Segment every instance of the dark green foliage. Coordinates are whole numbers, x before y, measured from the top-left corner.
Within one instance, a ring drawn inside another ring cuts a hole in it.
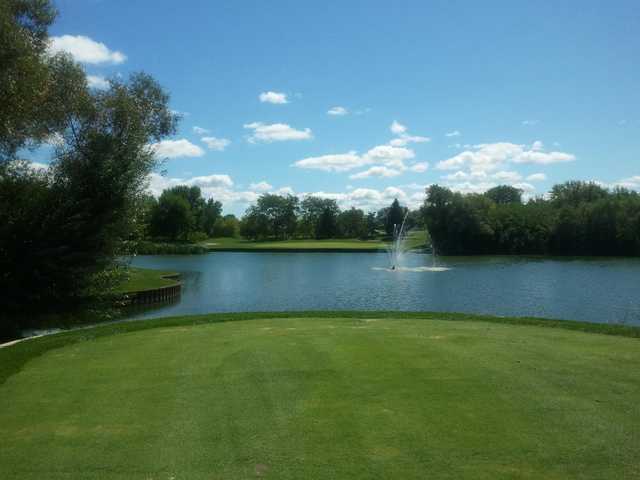
[[[593,183],[572,181],[553,187],[550,200],[536,199],[524,204],[517,201],[518,194],[509,187],[497,187],[482,195],[463,195],[435,185],[428,188],[424,208],[425,220],[437,251],[443,254],[548,254],[569,255],[640,255],[640,194],[623,189],[607,190]]]
[[[165,190],[161,195],[156,206],[152,212],[150,224],[150,230],[153,236],[160,237],[165,237],[174,240],[186,240],[189,235],[193,230],[195,222],[191,207],[188,201],[182,196],[169,190]]]
[[[338,215],[337,224],[338,222],[338,230],[341,237],[346,238],[358,238],[365,239],[368,237],[367,230],[367,222],[363,211],[352,207],[351,209],[343,211]]]
[[[255,205],[249,207],[242,220],[240,227],[240,233],[247,238],[252,239],[263,239],[267,238],[284,239],[290,238],[295,234],[297,223],[297,216],[299,209],[299,201],[297,197],[291,195],[283,196],[272,194],[262,194]]]
[[[45,55],[48,39],[47,30],[55,18],[56,12],[51,3],[45,0],[1,0],[0,6],[0,165],[14,158],[17,150],[23,146],[37,144],[59,129],[64,120],[63,111],[66,98],[62,95],[57,83],[63,80],[58,74],[60,70],[49,66],[61,62],[61,57],[51,58]]]
[[[222,212],[222,204],[212,199],[204,200],[201,190],[198,186],[179,185],[163,191],[156,205],[151,212],[149,223],[149,232],[151,236],[176,240],[183,240],[197,238],[202,240],[215,235],[215,228]]]
[[[152,78],[144,74],[134,74],[127,80],[112,80],[106,91],[88,91],[83,70],[64,54],[51,57],[44,54],[47,39],[46,30],[55,14],[47,0],[8,0],[0,3],[0,169],[0,286],[4,299],[0,326],[7,325],[6,318],[26,318],[54,311],[69,311],[103,295],[120,276],[114,259],[123,241],[139,235],[139,214],[147,177],[157,162],[147,146],[174,132],[177,118],[168,110],[168,96]],[[48,171],[39,173],[15,158],[16,149],[37,144],[48,138],[56,138],[53,157]]]
[[[222,218],[218,218],[215,223],[212,236],[217,237],[236,237],[239,233],[239,222],[235,215],[226,215]]]
[[[222,203],[209,198],[203,206],[202,214],[200,220],[200,230],[210,236],[218,236],[216,232],[216,226],[220,220],[220,218],[222,211]]]
[[[500,185],[495,187],[488,190],[484,195],[495,202],[497,204],[518,204],[522,203],[522,195],[523,191],[514,187],[507,185]]]
[[[386,233],[390,236],[394,234],[394,229],[402,224],[404,218],[407,211],[407,207],[401,207],[397,199],[394,199],[390,207],[386,210],[385,223],[385,229]]]

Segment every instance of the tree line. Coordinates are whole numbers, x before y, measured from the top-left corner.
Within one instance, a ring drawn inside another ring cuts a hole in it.
[[[255,204],[250,206],[239,221],[234,215],[222,215],[222,203],[212,199],[205,200],[199,187],[180,185],[163,191],[157,200],[151,196],[146,198],[143,207],[142,218],[144,237],[171,240],[197,240],[212,237],[232,237],[240,235],[251,240],[322,239],[340,238],[369,239],[382,235],[391,235],[395,224],[401,224],[409,210],[395,199],[388,207],[369,213],[357,208],[342,210],[334,199],[307,196],[301,200],[293,195],[262,194]],[[416,210],[407,214],[407,228],[414,228],[423,222],[420,212]]]
[[[510,186],[498,186],[482,194],[466,194],[456,193],[445,187],[433,185],[428,188],[422,211],[434,247],[438,253],[454,255],[473,254],[523,254],[640,256],[640,196],[637,192],[622,188],[607,189],[593,182],[570,181],[553,186],[547,198],[536,198],[524,203],[522,199],[522,191]]]

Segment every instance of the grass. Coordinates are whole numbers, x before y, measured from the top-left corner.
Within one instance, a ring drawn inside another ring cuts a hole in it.
[[[372,251],[383,250],[387,247],[385,242],[377,240],[339,239],[317,240],[308,239],[300,240],[264,241],[254,241],[238,238],[213,238],[199,243],[211,251],[222,250],[233,250],[240,251],[244,250],[259,251],[288,250],[286,251],[297,250],[303,251],[314,250],[330,251],[335,250]]]
[[[529,319],[482,317],[470,315],[384,312],[310,312],[302,313],[211,315],[122,323],[45,337],[0,349],[0,479],[90,479],[383,478],[495,479],[638,478],[640,474],[640,376],[640,351],[637,328]]]
[[[176,279],[177,274],[174,272],[170,272],[133,267],[128,267],[128,278],[115,289],[115,293],[121,293],[121,294],[145,291],[175,285],[179,282]]]

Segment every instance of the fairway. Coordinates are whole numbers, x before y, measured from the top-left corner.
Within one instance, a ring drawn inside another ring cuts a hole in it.
[[[607,479],[640,478],[640,343],[638,339],[545,327],[469,321],[393,318],[265,318],[251,320],[166,326],[82,340],[32,358],[0,385],[0,477],[4,479],[149,479],[164,480],[273,478],[278,479],[568,479]]]

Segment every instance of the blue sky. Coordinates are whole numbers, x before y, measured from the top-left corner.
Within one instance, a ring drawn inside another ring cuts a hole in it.
[[[500,183],[516,184],[530,195],[544,194],[552,184],[571,179],[593,180],[640,189],[639,129],[640,85],[640,10],[636,1],[483,1],[334,1],[312,2],[57,0],[60,16],[51,30],[55,48],[71,51],[84,65],[93,85],[99,88],[102,78],[143,70],[153,75],[171,94],[171,107],[184,114],[178,134],[169,142],[155,147],[167,175],[153,175],[150,187],[155,191],[180,182],[200,185],[205,193],[222,201],[227,212],[240,213],[263,191],[331,195],[345,207],[377,208],[396,197],[413,207],[421,203],[425,184],[440,183],[461,191],[480,191]]]

